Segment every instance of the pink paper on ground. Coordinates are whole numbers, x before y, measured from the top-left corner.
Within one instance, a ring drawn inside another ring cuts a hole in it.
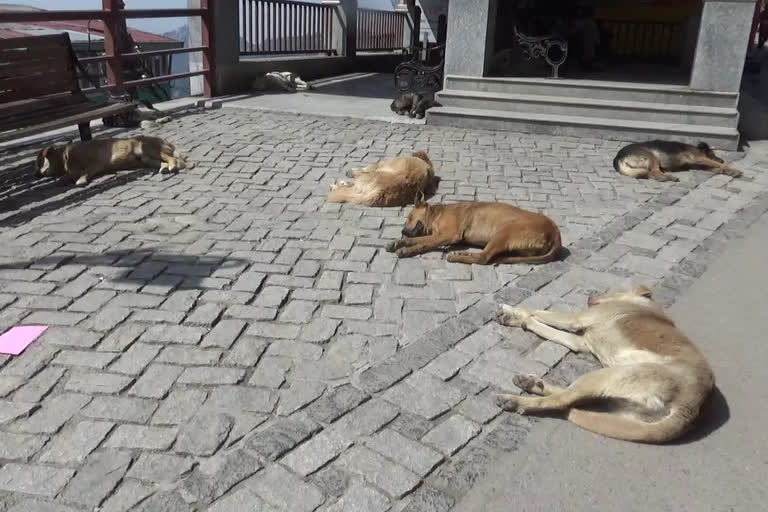
[[[20,326],[12,328],[0,336],[0,353],[11,355],[19,355],[49,327],[45,326]]]

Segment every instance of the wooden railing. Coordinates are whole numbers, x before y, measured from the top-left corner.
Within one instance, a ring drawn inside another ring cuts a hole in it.
[[[7,11],[2,13],[2,22],[17,23],[44,21],[89,20],[103,20],[105,28],[104,33],[104,55],[79,59],[81,63],[91,68],[96,63],[102,63],[106,69],[106,84],[102,89],[123,91],[126,87],[137,87],[189,77],[202,75],[204,79],[204,94],[209,97],[215,95],[214,84],[215,66],[213,25],[209,4],[213,0],[200,0],[201,8],[147,9],[121,9],[118,0],[102,0],[102,10],[61,10],[39,11]],[[135,53],[121,53],[116,42],[119,24],[125,24],[125,19],[148,18],[182,18],[199,16],[202,21],[202,46]],[[121,63],[132,59],[192,52],[203,52],[203,70],[130,80],[124,80],[121,71]]]
[[[267,55],[288,54],[333,53],[332,27],[335,6],[291,0],[241,0],[240,55]]]
[[[611,35],[610,48],[612,56],[625,57],[632,57],[656,60],[673,60],[679,57],[682,46],[682,40],[683,34],[682,25],[675,23],[633,22],[625,21],[601,20],[602,25]]]
[[[392,51],[400,49],[407,45],[404,38],[404,33],[407,21],[407,13],[403,12],[376,10],[360,8],[357,12],[357,51]]]

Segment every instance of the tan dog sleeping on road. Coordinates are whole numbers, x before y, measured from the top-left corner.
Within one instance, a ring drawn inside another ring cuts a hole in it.
[[[328,197],[330,202],[359,204],[369,206],[385,207],[404,206],[410,203],[416,195],[433,189],[439,179],[435,177],[433,164],[425,152],[418,151],[409,156],[402,156],[386,161],[379,162],[367,168],[348,172],[349,177],[355,178],[354,182],[343,182],[331,185],[331,191]]]
[[[145,136],[139,136],[134,138],[116,139],[97,139],[89,141],[71,143],[63,146],[48,146],[39,152],[36,159],[37,170],[43,176],[69,176],[79,186],[84,186],[94,177],[105,173],[124,170],[147,168],[158,169],[161,174],[164,170],[173,171],[185,168],[186,164],[173,145],[160,138]]]
[[[417,200],[402,231],[404,238],[390,244],[386,249],[390,252],[396,251],[399,257],[408,257],[443,247],[460,244],[484,247],[483,252],[469,253],[462,252],[450,254],[447,261],[472,264],[509,263],[546,263],[557,258],[562,247],[560,231],[555,223],[545,215],[524,210],[502,203],[465,202],[446,205],[431,205],[425,202],[422,194]]]
[[[714,387],[714,375],[704,356],[651,298],[651,291],[642,285],[634,290],[596,298],[590,297],[588,310],[578,313],[563,313],[528,310],[502,305],[499,312],[499,323],[510,326],[518,326],[577,352],[592,352],[605,368],[584,375],[565,388],[548,383],[535,376],[516,376],[513,382],[523,390],[540,396],[499,395],[498,402],[502,408],[524,414],[551,411],[563,411],[567,419],[583,428],[609,437],[636,442],[661,443],[677,438],[687,431],[698,416],[702,406]],[[617,405],[620,409],[607,412],[589,410],[579,407],[599,403]]]

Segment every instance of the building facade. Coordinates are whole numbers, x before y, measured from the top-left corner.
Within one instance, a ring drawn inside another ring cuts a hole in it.
[[[581,136],[587,135],[637,140],[658,137],[707,142],[719,148],[735,149],[738,141],[738,97],[756,0],[595,0],[591,2],[556,0],[417,0],[428,21],[447,11],[447,34],[444,89],[438,96],[443,107],[429,111],[428,123],[433,124]],[[415,0],[406,0],[406,4],[415,5]]]

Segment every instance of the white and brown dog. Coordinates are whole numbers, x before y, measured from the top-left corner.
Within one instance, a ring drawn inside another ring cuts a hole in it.
[[[39,152],[36,159],[36,168],[41,176],[68,176],[79,186],[85,186],[93,177],[106,173],[124,170],[147,168],[158,169],[159,172],[180,170],[186,167],[186,162],[173,145],[161,138],[145,136],[131,138],[115,138],[76,142],[61,146],[48,146]]]

